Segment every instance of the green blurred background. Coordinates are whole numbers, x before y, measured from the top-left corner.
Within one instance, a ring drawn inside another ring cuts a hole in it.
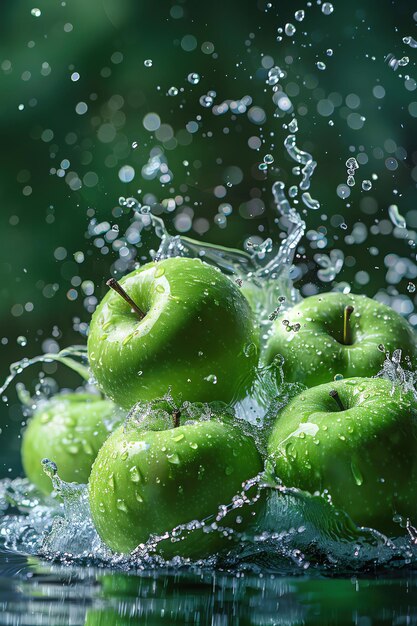
[[[297,144],[318,162],[309,193],[322,204],[319,210],[306,209],[298,194],[293,203],[306,220],[307,232],[299,247],[294,274],[304,296],[330,287],[366,293],[388,302],[417,325],[414,307],[417,156],[415,134],[417,113],[416,50],[402,40],[416,34],[417,16],[410,1],[341,2],[328,3],[254,0],[219,2],[116,0],[3,0],[0,7],[0,118],[1,138],[0,199],[0,320],[0,379],[4,380],[13,361],[84,342],[89,318],[112,270],[120,274],[147,257],[152,240],[139,241],[130,210],[120,209],[119,196],[133,196],[162,216],[170,232],[242,249],[249,240],[260,243],[269,236],[278,244],[284,224],[277,225],[271,190],[274,180],[283,180],[288,187],[300,182],[283,144],[291,118],[298,119]],[[0,409],[2,436],[2,475],[15,475],[20,469],[18,453],[22,414],[13,385],[5,394]],[[40,375],[55,376],[60,386],[76,387],[81,381],[61,366],[45,365]],[[360,165],[353,188],[346,187],[346,159],[355,155]],[[40,366],[35,366],[20,378],[32,393],[39,382]],[[389,217],[388,206],[396,204],[408,227]],[[267,153],[275,160],[264,170],[258,168]],[[362,180],[371,180],[372,190],[362,190]],[[296,10],[306,11],[302,22],[294,16]]]

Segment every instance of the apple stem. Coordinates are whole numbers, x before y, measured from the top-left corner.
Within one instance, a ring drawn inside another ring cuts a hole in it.
[[[176,428],[180,426],[180,420],[181,412],[179,409],[175,409],[172,413],[172,416],[174,428]]]
[[[342,402],[338,393],[335,389],[334,389],[329,392],[330,397],[331,397],[335,400],[341,411],[345,411],[346,410]]]
[[[137,305],[131,298],[116,279],[112,278],[106,282],[106,285],[112,289],[117,293],[128,303],[131,308],[138,316],[141,321],[145,316],[145,314]]]
[[[350,323],[350,318],[355,308],[351,305],[349,305],[344,308],[343,331],[343,343],[346,345],[352,345],[352,335]]]

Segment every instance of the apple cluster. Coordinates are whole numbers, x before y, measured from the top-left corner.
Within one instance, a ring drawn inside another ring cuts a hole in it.
[[[260,348],[260,329],[252,308],[237,284],[212,266],[197,259],[173,258],[147,264],[118,281],[112,279],[107,283],[110,288],[92,316],[88,341],[89,367],[103,396],[90,393],[61,394],[38,407],[23,435],[22,458],[26,476],[46,495],[53,489],[40,464],[43,458],[53,459],[63,480],[88,484],[91,515],[101,539],[111,550],[127,553],[152,544],[166,559],[177,555],[200,558],[224,549],[241,529],[258,525],[267,489],[251,494],[255,484],[272,482],[314,493],[324,494],[352,517],[356,525],[368,525],[392,535],[400,529],[393,519],[412,517],[417,513],[413,487],[417,472],[417,403],[413,396],[378,375],[387,353],[399,349],[413,363],[417,354],[417,341],[410,325],[391,308],[363,296],[332,293],[309,297],[274,321],[265,350]],[[274,367],[277,355],[282,355],[285,381],[301,383],[306,388],[278,413],[269,436],[266,456],[233,413],[233,404],[249,393],[260,365]]]

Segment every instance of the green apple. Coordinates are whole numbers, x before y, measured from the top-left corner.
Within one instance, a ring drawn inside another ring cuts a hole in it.
[[[417,520],[417,498],[415,492],[417,476],[417,402],[411,393],[406,393],[384,378],[352,378],[321,385],[308,389],[295,398],[279,413],[268,443],[269,466],[286,487],[295,487],[311,493],[328,493],[334,505],[347,513],[358,526],[368,526],[389,534],[399,534],[399,525],[392,520],[395,514]]]
[[[23,467],[28,479],[47,495],[53,490],[50,478],[44,473],[41,462],[45,458],[53,460],[58,466],[60,478],[68,482],[87,483],[92,464],[99,450],[111,431],[123,420],[112,402],[90,393],[69,393],[55,396],[50,400],[41,404],[39,408],[30,419],[28,425],[23,434],[21,454]]]
[[[389,307],[364,296],[336,293],[327,293],[306,298],[274,322],[272,333],[266,348],[265,361],[270,364],[278,353],[284,357],[283,369],[284,379],[288,382],[298,382],[310,387],[331,381],[335,377],[372,376],[379,372],[384,361],[386,351],[391,353],[396,349],[402,349],[402,357],[408,357],[414,360],[417,354],[417,342],[415,333],[407,321]]]
[[[173,413],[173,417],[161,409],[156,410],[157,416],[128,422],[113,433],[100,450],[92,469],[89,482],[89,493],[91,513],[97,530],[104,543],[117,552],[128,553],[147,541],[151,535],[161,536],[181,525],[210,518],[210,523],[214,522],[220,506],[231,504],[234,497],[241,494],[243,483],[259,474],[264,465],[252,438],[243,433],[228,414],[217,417],[204,409],[204,405],[186,414]],[[202,558],[219,550],[225,541],[222,533],[200,530],[178,535],[177,541],[165,540],[158,544],[158,552],[168,559],[176,555],[196,558]],[[247,504],[227,514],[224,524],[228,526],[240,517],[242,521],[237,529],[243,529],[245,523],[253,519],[257,508]]]
[[[107,282],[113,289],[108,292],[93,315],[88,341],[88,352],[91,369],[103,391],[119,405],[129,408],[139,401],[148,401],[164,395],[170,387],[174,398],[182,396],[191,402],[230,401],[245,394],[253,378],[258,361],[259,334],[249,305],[237,286],[221,272],[197,259],[172,258],[163,261],[149,263],[123,278],[119,283],[113,280]]]

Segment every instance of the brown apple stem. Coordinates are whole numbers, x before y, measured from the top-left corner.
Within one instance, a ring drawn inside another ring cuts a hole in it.
[[[172,416],[174,428],[176,428],[180,426],[180,420],[181,412],[179,409],[175,409],[172,413]]]
[[[128,303],[131,308],[138,316],[141,321],[145,316],[145,314],[137,305],[131,298],[116,279],[112,278],[106,282],[106,285],[112,289],[117,293]]]
[[[354,310],[354,306],[349,305],[344,308],[343,331],[343,343],[346,345],[352,345],[352,335],[350,323],[350,319],[352,314]]]
[[[330,397],[332,397],[336,402],[338,406],[341,411],[345,411],[346,410],[342,402],[338,393],[335,389],[334,389],[329,392]]]

